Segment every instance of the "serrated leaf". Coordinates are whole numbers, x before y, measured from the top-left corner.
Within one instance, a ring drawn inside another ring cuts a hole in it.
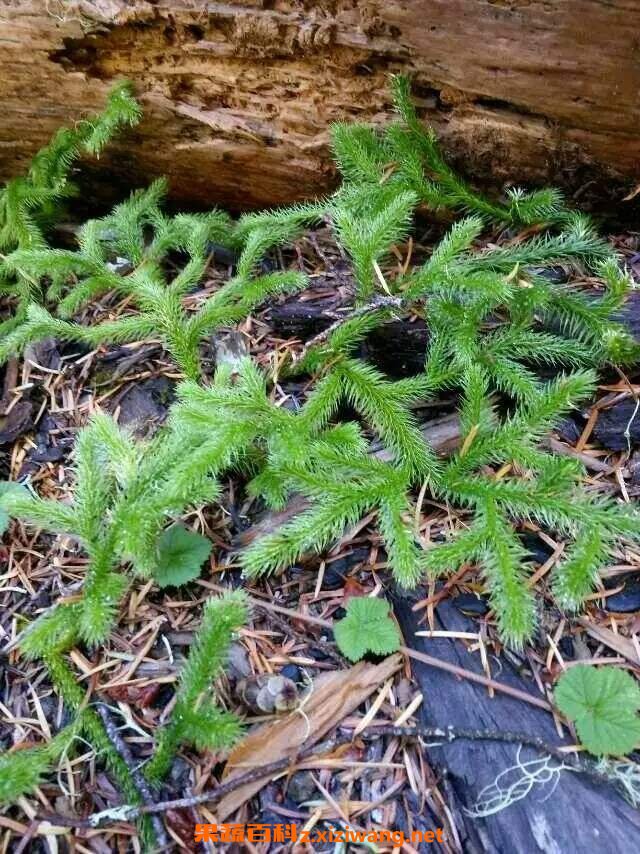
[[[640,719],[635,713],[622,709],[607,708],[605,714],[599,715],[586,715],[576,720],[576,728],[580,741],[589,752],[596,755],[611,754],[618,756],[628,754],[640,744]]]
[[[339,648],[344,655],[352,661],[359,661],[369,652],[379,655],[387,655],[397,651],[401,643],[399,630],[389,614],[389,606],[386,600],[366,597],[355,597],[348,601],[346,616],[334,625],[334,636]]]
[[[575,723],[580,740],[589,752],[598,755],[608,754],[623,755],[634,749],[640,742],[640,718],[636,713],[640,707],[640,688],[632,676],[622,670],[613,667],[597,668],[592,666],[580,665],[569,670],[560,678],[555,693],[555,700],[561,711]]]
[[[570,669],[560,678],[556,691],[556,700],[562,712],[574,720],[582,715],[609,704],[614,704],[619,708],[624,705],[633,712],[640,708],[640,688],[632,677],[623,670],[612,667],[598,668],[586,665],[580,665]]]
[[[209,556],[212,549],[212,544],[207,538],[180,525],[175,525],[165,530],[160,539],[158,551],[158,561],[154,576],[160,587],[175,586],[187,583],[199,576],[202,565]]]

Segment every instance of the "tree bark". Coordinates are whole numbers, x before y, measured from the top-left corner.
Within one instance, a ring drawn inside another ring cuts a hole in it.
[[[327,0],[237,0],[228,4],[189,0],[0,0],[0,103],[4,115],[0,129],[0,180],[19,173],[56,128],[99,108],[111,83],[124,77],[132,80],[146,110],[142,124],[109,150],[90,173],[95,185],[142,184],[161,174],[168,174],[175,199],[210,206],[214,201],[237,209],[279,203],[324,193],[335,181],[328,145],[328,124],[342,118],[384,123],[390,116],[388,73],[411,73],[420,114],[437,128],[449,156],[479,183],[498,189],[506,182],[550,183],[617,194],[632,189],[639,159],[640,65],[637,59],[640,4],[637,0]]]

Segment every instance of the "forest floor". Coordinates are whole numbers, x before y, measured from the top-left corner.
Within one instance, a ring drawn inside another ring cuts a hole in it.
[[[327,624],[343,615],[348,598],[377,591],[403,600],[392,584],[378,537],[367,517],[329,552],[248,587],[254,605],[251,619],[233,647],[229,669],[217,687],[223,703],[243,716],[252,735],[250,767],[256,768],[287,756],[294,728],[305,727],[309,742],[354,737],[313,759],[294,760],[288,772],[278,771],[261,782],[257,793],[246,787],[217,805],[167,809],[163,816],[173,850],[274,852],[296,850],[290,839],[276,840],[290,825],[324,831],[330,826],[405,831],[442,829],[444,842],[429,845],[384,843],[350,850],[459,852],[463,849],[457,803],[441,763],[415,739],[374,732],[386,725],[406,726],[429,719],[429,708],[439,703],[422,671],[417,675],[409,656],[352,665],[340,655]],[[536,568],[531,580],[543,602],[536,641],[517,656],[501,647],[481,578],[473,566],[419,591],[398,618],[407,647],[419,649],[405,612],[419,623],[421,648],[429,653],[431,639],[454,645],[466,668],[487,678],[474,689],[485,699],[494,695],[507,659],[527,678],[531,697],[547,701],[558,674],[578,661],[617,663],[640,675],[640,554],[628,548],[618,552],[582,617],[572,619],[555,608],[548,589],[548,577],[564,546],[531,525],[522,533]],[[164,422],[180,377],[159,344],[152,342],[89,351],[51,340],[30,348],[23,359],[10,361],[0,379],[0,477],[29,480],[43,497],[69,498],[72,488],[71,452],[76,433],[99,406],[143,438],[153,434]],[[242,481],[229,477],[220,504],[185,516],[184,522],[213,540],[214,552],[200,579],[178,589],[135,581],[110,641],[99,649],[75,648],[70,657],[88,701],[107,701],[112,721],[139,762],[151,752],[154,730],[170,711],[176,672],[197,627],[203,600],[222,588],[241,584],[234,557],[238,547],[274,521],[245,495]],[[70,539],[43,535],[14,521],[0,548],[0,744],[13,749],[48,740],[66,721],[66,714],[40,663],[30,664],[20,657],[13,643],[22,626],[55,603],[75,597],[87,562]],[[102,828],[62,828],[37,821],[44,814],[63,816],[73,822],[123,801],[89,744],[82,744],[61,762],[57,777],[0,814],[0,852],[104,852],[140,850],[135,823],[117,820]],[[596,400],[576,413],[552,440],[559,452],[579,455],[588,468],[587,488],[632,502],[640,493],[640,375],[604,377]],[[295,408],[304,398],[305,384],[276,381],[286,355],[304,346],[301,335],[290,337],[272,304],[229,334],[226,344],[249,352],[272,377],[278,404]],[[314,284],[294,301],[310,308],[339,302],[351,287],[348,265],[326,231],[321,229],[300,240],[291,252],[274,254],[271,264],[305,270]],[[175,761],[161,798],[193,797],[218,785],[227,756],[184,749]],[[426,542],[459,523],[452,509],[417,495],[416,532]],[[262,824],[241,843],[194,843],[195,823]],[[188,298],[194,305],[229,276],[231,259],[214,250],[207,282]],[[611,237],[633,274],[640,273],[640,234]],[[443,638],[436,616],[446,602],[466,617],[467,628]],[[419,412],[422,422],[432,422],[455,411],[455,399],[441,398]],[[89,310],[84,323],[126,309],[110,295]],[[400,249],[397,263],[404,264],[409,250],[417,257],[438,235],[428,232],[420,242]],[[412,369],[381,347],[383,367],[400,374]],[[556,720],[556,730],[572,743],[572,734]],[[320,840],[314,851],[342,850]],[[448,677],[453,687],[465,676]],[[275,719],[277,728],[259,729]],[[314,702],[324,696],[321,713]]]

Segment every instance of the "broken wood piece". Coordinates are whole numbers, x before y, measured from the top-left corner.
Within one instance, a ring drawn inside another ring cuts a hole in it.
[[[506,790],[519,778],[524,781],[526,773],[535,774],[544,761],[527,748],[520,750],[506,744],[473,742],[448,746],[446,750],[434,745],[428,747],[428,762],[446,772],[448,783],[447,800],[463,850],[472,852],[540,851],[548,854],[590,850],[602,854],[616,854],[628,848],[629,840],[640,840],[640,813],[627,804],[613,787],[597,785],[583,775],[564,771],[554,772],[549,770],[560,763],[552,760],[527,795],[521,799],[510,797],[496,813],[479,819],[470,815],[484,787],[492,784],[500,774],[512,770],[499,780],[506,799]],[[487,691],[480,691],[468,680],[453,678],[443,670],[424,666],[414,658],[413,674],[425,699],[418,714],[424,726],[485,727],[501,730],[517,729],[558,744],[555,722],[549,714],[527,703],[522,703],[503,693],[492,698]],[[468,651],[461,642],[445,637],[426,639],[415,635],[420,626],[419,615],[412,611],[413,600],[397,596],[393,603],[396,616],[405,637],[416,652],[427,653],[452,666],[484,674],[481,657]],[[457,633],[471,629],[476,625],[449,601],[439,603],[436,615],[436,628]],[[532,684],[502,655],[499,666],[499,682],[525,692]]]

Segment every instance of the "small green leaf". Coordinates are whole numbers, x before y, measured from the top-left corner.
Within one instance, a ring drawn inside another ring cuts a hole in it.
[[[199,576],[202,565],[208,557],[212,549],[212,543],[206,538],[179,525],[174,525],[166,530],[162,535],[159,542],[159,554],[157,567],[153,575],[161,587],[176,586],[187,583]]]
[[[623,755],[634,749],[640,742],[640,718],[636,713],[640,707],[640,688],[632,676],[622,670],[612,667],[598,668],[591,666],[581,665],[570,669],[560,678],[555,693],[555,699],[559,708],[567,717],[575,722],[580,741],[594,755],[608,754]]]
[[[366,597],[359,597],[348,600],[346,616],[334,625],[334,635],[339,648],[344,655],[352,661],[359,661],[368,652],[380,655],[388,655],[398,650],[401,643],[399,630],[389,614],[389,606],[386,600]]]
[[[23,485],[18,483],[5,481],[0,481],[0,536],[7,530],[10,518],[2,503],[3,496],[13,492],[14,493],[25,493],[27,488]]]
[[[576,722],[576,729],[581,742],[590,752],[597,755],[610,754],[621,756],[629,753],[640,744],[640,718],[634,713],[622,709],[616,710],[608,707],[605,714],[591,715],[579,718]]]

